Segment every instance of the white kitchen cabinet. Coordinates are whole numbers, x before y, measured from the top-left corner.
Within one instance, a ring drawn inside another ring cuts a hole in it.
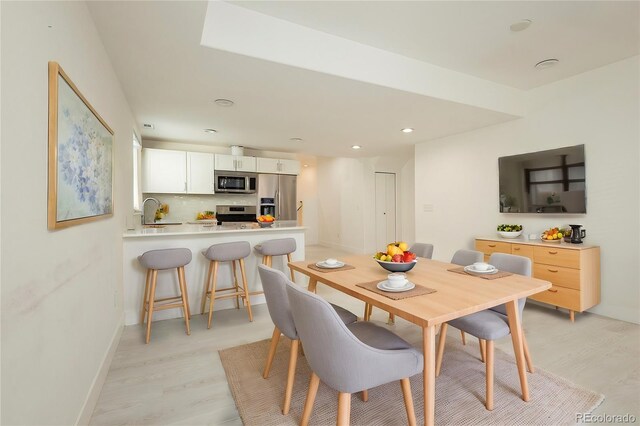
[[[279,173],[279,159],[257,157],[257,173],[271,173],[275,174]]]
[[[284,174],[297,175],[300,173],[301,167],[300,162],[296,160],[282,159],[279,162],[280,168],[279,173]]]
[[[142,172],[143,178],[142,187],[144,193],[186,193],[187,189],[186,169],[187,163],[187,153],[183,151],[179,151],[159,149],[151,149],[147,148],[143,149],[142,162]]]
[[[300,162],[296,160],[280,159],[257,157],[257,172],[262,173],[285,174],[298,175],[300,172]]]
[[[222,154],[215,154],[215,170],[229,171],[233,171],[256,172],[256,158],[248,156],[237,156]]]
[[[214,183],[214,154],[210,153],[192,152],[187,152],[187,167],[186,171],[187,175],[187,193],[192,194],[213,194],[215,190]]]

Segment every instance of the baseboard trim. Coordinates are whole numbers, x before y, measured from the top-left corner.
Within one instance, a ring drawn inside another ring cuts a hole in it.
[[[114,356],[124,329],[124,314],[123,312],[113,335],[109,347],[95,376],[84,403],[75,423],[77,425],[88,425],[94,410]]]

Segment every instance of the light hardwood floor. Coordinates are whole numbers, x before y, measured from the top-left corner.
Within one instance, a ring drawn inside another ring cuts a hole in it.
[[[212,329],[208,330],[206,316],[193,315],[190,336],[185,335],[183,318],[153,323],[151,342],[145,346],[143,328],[139,326],[126,326],[91,420],[95,425],[148,424],[219,425],[242,424],[230,393],[217,350],[272,337],[273,326],[265,305],[256,305],[253,310],[254,322],[249,324],[245,309],[214,312]],[[525,308],[523,322],[535,366],[554,373],[584,387],[605,394],[605,401],[593,414],[633,414],[640,422],[640,326],[587,313],[578,315],[574,324],[570,322],[566,313],[528,303]],[[341,305],[362,317],[363,303],[319,284],[318,293],[330,301]],[[400,319],[390,328],[419,347],[421,340],[420,329]],[[343,253],[318,246],[309,246],[306,258],[312,260],[339,256]],[[496,347],[508,353],[513,353],[510,338],[496,341]],[[373,321],[386,321],[386,313],[374,308]],[[467,335],[467,344],[477,346],[477,340]],[[451,332],[447,339],[460,339],[459,333]],[[199,287],[203,283],[187,283]]]

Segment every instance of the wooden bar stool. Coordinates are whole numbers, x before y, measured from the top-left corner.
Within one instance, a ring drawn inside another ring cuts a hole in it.
[[[239,310],[239,298],[243,299],[247,306],[249,320],[253,321],[245,269],[244,258],[250,255],[251,249],[250,244],[244,240],[239,242],[223,243],[210,246],[207,250],[203,250],[202,253],[210,261],[207,278],[205,283],[201,306],[201,313],[204,314],[207,298],[209,298],[208,327],[206,328],[211,328],[212,318],[215,299],[236,298],[236,306]],[[217,289],[217,280],[218,264],[221,262],[231,262],[233,275],[233,282],[231,287]],[[236,262],[239,263],[242,279],[242,287],[239,285],[236,270]],[[217,296],[216,292],[226,292]]]
[[[294,238],[285,238],[281,239],[277,239],[269,240],[261,244],[254,247],[257,252],[263,256],[262,264],[272,267],[272,257],[286,255],[288,263],[292,261],[291,254],[296,251],[297,247],[296,242]],[[294,274],[293,270],[290,269],[291,282],[295,282]]]
[[[176,248],[172,249],[151,250],[138,257],[138,260],[143,267],[147,269],[144,294],[142,302],[141,317],[141,323],[144,324],[145,316],[147,321],[146,330],[146,344],[150,341],[152,319],[154,311],[176,308],[182,308],[185,320],[186,333],[190,336],[190,326],[189,322],[190,316],[187,287],[185,277],[184,266],[190,263],[192,259],[192,254],[190,250],[186,248]],[[177,269],[178,280],[180,292],[179,296],[165,298],[159,299],[155,299],[156,286],[157,282],[157,274],[159,270],[173,269]]]

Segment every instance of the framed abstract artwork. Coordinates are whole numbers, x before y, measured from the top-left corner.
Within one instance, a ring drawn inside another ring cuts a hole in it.
[[[113,216],[113,161],[114,133],[89,103],[70,79],[56,62],[49,62],[49,113],[48,136],[48,228],[54,230]]]

